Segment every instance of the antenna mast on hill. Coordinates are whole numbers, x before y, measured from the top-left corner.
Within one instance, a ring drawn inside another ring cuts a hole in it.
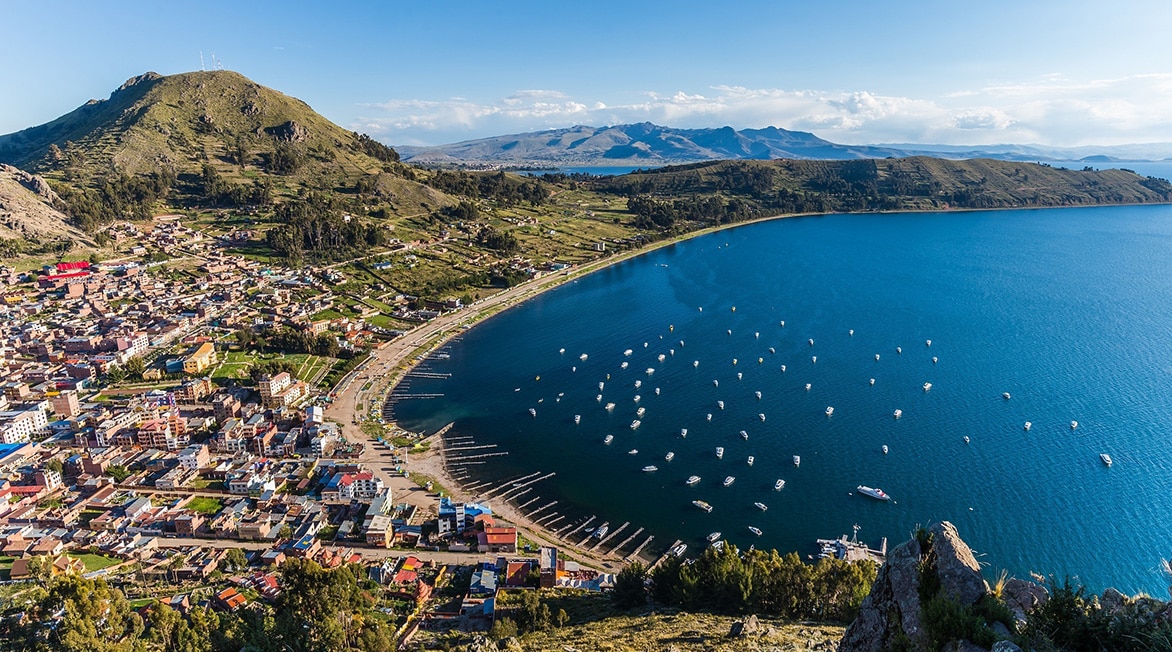
[[[202,52],[201,50],[199,54],[200,56],[201,71],[205,71],[205,66]]]

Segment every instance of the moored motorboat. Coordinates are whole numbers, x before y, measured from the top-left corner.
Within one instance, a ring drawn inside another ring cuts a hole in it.
[[[859,485],[856,490],[859,493],[879,500],[888,501],[892,500],[889,495],[888,495],[880,489],[861,485]]]
[[[828,417],[832,416],[834,412],[834,408],[832,406],[828,406],[825,411],[826,416]]]
[[[723,459],[724,449],[723,447],[716,447],[715,451],[717,459]]]
[[[761,400],[762,396],[762,393],[759,391],[755,391],[755,397],[759,400]]]
[[[629,364],[627,361],[623,361],[620,366],[620,368],[625,370],[626,369],[628,368]]]
[[[807,392],[811,390],[812,385],[811,383],[807,383],[805,386],[805,389]]]
[[[926,392],[930,391],[932,387],[932,383],[928,382],[925,382],[923,386],[923,391]]]
[[[707,542],[713,543],[720,539],[721,535],[721,532],[717,531],[709,534],[706,538]]]
[[[752,533],[757,536],[761,536],[762,535],[762,531],[758,528],[753,526],[747,526],[747,529]]]
[[[754,502],[753,505],[762,511],[766,511],[768,508],[768,506],[761,502]]]
[[[799,467],[800,465],[801,459],[799,455],[794,455],[792,459],[795,467]]]
[[[665,455],[665,461],[669,462],[673,460],[675,455],[675,453],[670,451]]]
[[[893,413],[894,418],[897,419],[901,418],[902,414],[902,410],[900,409],[895,409]]]
[[[652,465],[647,465],[642,468],[643,473],[644,472],[648,472],[648,473],[657,471],[658,469],[656,466]]]
[[[637,403],[638,402],[641,400],[641,395],[636,394],[633,398],[633,401]]]
[[[711,422],[712,418],[712,414],[711,413],[707,413],[706,416],[706,420],[710,422]]]
[[[713,507],[708,503],[702,500],[695,500],[691,503],[698,508],[709,513],[713,511]]]
[[[683,555],[687,548],[687,543],[680,543],[674,547],[669,550],[668,554],[673,557],[679,558]]]
[[[1110,455],[1106,453],[1101,453],[1100,456],[1101,461],[1108,467],[1112,466],[1113,461]]]
[[[609,402],[605,405],[605,409],[608,411],[613,411],[615,407],[615,403],[611,402]]]
[[[738,372],[737,375],[737,379],[740,380],[743,378],[743,372]]]
[[[1024,424],[1024,429],[1025,431],[1029,431],[1032,427],[1032,423],[1028,421],[1027,420]]]
[[[888,446],[886,445],[882,445],[882,450],[883,454],[888,454],[889,450]]]
[[[742,431],[739,431],[739,434],[743,440],[747,441],[749,437],[748,433],[744,430],[740,430]]]
[[[718,400],[716,403],[718,408],[722,410],[723,410],[725,406],[723,400]]]
[[[754,456],[750,455],[747,459],[747,464],[748,466],[752,466],[754,464],[755,458]]]
[[[697,475],[692,475],[686,480],[685,484],[688,486],[694,486],[701,481],[701,477]]]
[[[766,419],[766,417],[764,413],[759,413],[758,416],[760,421],[764,422]]]
[[[682,438],[686,438],[688,433],[688,429],[686,428],[682,428],[680,434]]]
[[[632,449],[628,451],[629,456],[630,455],[637,455],[639,451],[637,450],[639,449]]]
[[[529,408],[529,413],[534,417],[536,416],[536,412],[535,408]]]
[[[639,407],[636,412],[637,416],[641,418],[642,417],[644,416],[645,412],[645,408],[643,407]]]
[[[697,360],[696,359],[693,363],[694,368],[697,368],[699,364],[699,361]]]
[[[732,485],[735,481],[735,476],[727,476],[722,483],[724,487],[728,487]]]
[[[580,424],[581,418],[581,416],[576,414],[575,416],[574,414],[574,421],[575,425]]]
[[[966,435],[966,436],[963,437],[963,439],[966,444],[970,443],[970,437]]]
[[[774,489],[775,491],[779,491],[784,488],[785,484],[785,480],[779,479],[775,482]]]
[[[630,427],[633,430],[639,428],[642,422],[636,419],[631,422]]]
[[[605,522],[600,526],[590,535],[597,539],[602,539],[606,535],[609,530],[609,522]]]
[[[1077,429],[1078,425],[1077,421],[1072,420],[1070,426],[1071,430]]]
[[[1008,392],[1003,392],[1002,397],[1006,400],[1010,400],[1012,395]]]
[[[584,353],[579,356],[580,358],[580,360],[584,361],[588,359],[588,354]]]
[[[603,441],[603,443],[608,445],[613,442],[614,436],[611,434],[607,434]]]

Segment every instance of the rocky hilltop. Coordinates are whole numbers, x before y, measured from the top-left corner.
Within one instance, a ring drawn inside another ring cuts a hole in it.
[[[0,164],[0,253],[9,255],[52,247],[57,241],[70,241],[92,246],[92,242],[88,236],[71,224],[68,216],[62,212],[63,203],[43,178],[8,165]]]

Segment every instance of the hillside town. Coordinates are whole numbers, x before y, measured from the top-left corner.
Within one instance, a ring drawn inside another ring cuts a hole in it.
[[[373,350],[404,335],[385,318],[408,327],[462,307],[460,300],[422,306],[403,296],[373,309],[364,298],[334,291],[343,275],[332,269],[276,270],[228,251],[232,237],[209,238],[195,230],[164,220],[147,232],[121,224],[122,236],[136,240],[132,259],[111,262],[67,260],[36,269],[0,268],[0,584],[20,584],[68,574],[105,579],[142,607],[160,600],[182,611],[194,603],[232,612],[253,602],[276,600],[282,590],[278,568],[290,558],[311,560],[328,569],[356,563],[401,606],[395,613],[402,642],[419,628],[487,629],[492,623],[496,588],[563,585],[602,591],[614,579],[560,556],[558,549],[529,544],[512,524],[499,520],[489,505],[454,501],[411,472],[410,456],[428,448],[427,438],[384,424],[377,406],[347,425],[324,416],[340,388],[350,387]],[[261,343],[293,334],[309,344],[307,352],[257,351]],[[153,264],[151,253],[186,258],[184,266]]]

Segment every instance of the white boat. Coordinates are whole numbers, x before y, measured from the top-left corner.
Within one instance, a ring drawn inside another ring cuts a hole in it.
[[[666,355],[664,354],[659,354],[657,358],[659,362],[663,363],[666,359]]]
[[[812,385],[811,383],[807,383],[805,386],[805,389],[807,392],[811,390]]]
[[[759,339],[760,335],[760,333],[759,332],[755,332],[754,335],[756,339]]]
[[[902,352],[902,348],[897,346],[896,349],[897,354],[901,354]]]
[[[769,351],[771,354],[775,354],[776,352],[774,347],[771,347],[770,346]]]
[[[963,439],[966,444],[970,443],[970,441],[971,441],[969,436],[964,436]]]
[[[723,457],[724,452],[724,448],[722,447],[717,447],[716,450],[716,456],[718,459],[722,459]]]
[[[731,336],[732,332],[731,329],[728,329],[727,332],[727,334]]]
[[[642,382],[641,380],[636,380],[634,383],[634,387],[637,389],[641,388]]]
[[[533,416],[535,417],[536,416],[536,412],[535,408],[529,408],[529,413]]]
[[[641,395],[636,394],[633,398],[633,401],[637,403],[641,400]]]
[[[812,338],[808,340],[809,345],[812,346],[814,345],[814,341]]]
[[[686,480],[685,484],[688,486],[694,486],[701,481],[701,477],[697,475],[692,475]]]
[[[721,400],[719,400],[716,402],[719,409],[723,410],[724,408],[724,402]]]
[[[1101,453],[1100,456],[1101,461],[1108,467],[1112,466],[1113,461],[1109,454],[1105,453]]]
[[[574,414],[574,421],[576,425],[580,424],[581,416],[576,414],[575,416]]]
[[[851,336],[853,336],[854,332],[853,328],[848,331],[848,335]]]
[[[627,369],[629,365],[629,363],[625,361],[620,364],[621,369]]]
[[[831,405],[826,408],[825,414],[829,417],[833,415],[834,409]]]
[[[588,359],[588,354],[587,354],[584,353],[579,356],[580,360],[584,361]]]
[[[559,350],[559,354],[564,354],[565,350],[564,348],[560,348]]]
[[[718,380],[714,379],[713,382],[714,386],[718,387],[719,385],[719,384]]]
[[[698,359],[697,361],[696,359],[693,364],[694,368],[697,368],[699,363]]]
[[[637,429],[641,425],[641,421],[636,419],[631,422],[630,427],[632,430]]]
[[[884,455],[888,454],[889,450],[888,446],[886,445],[882,445],[882,451]]]
[[[762,535],[762,531],[758,528],[753,526],[748,526],[748,530],[752,533],[757,536],[761,536]]]
[[[732,361],[733,366],[735,366],[738,364],[738,360],[737,358],[733,358]]]
[[[902,415],[902,411],[901,409],[898,409],[894,410],[893,415],[895,419],[899,419]]]
[[[644,416],[645,412],[645,408],[643,407],[639,407],[636,412],[637,416],[641,418]]]
[[[711,505],[706,502],[702,500],[695,500],[691,503],[698,508],[710,513],[714,509]]]
[[[755,458],[754,456],[750,455],[747,459],[747,464],[748,466],[752,466],[754,464]]]
[[[727,487],[732,485],[735,481],[735,477],[733,476],[727,476],[722,483],[724,487]]]
[[[688,428],[682,428],[680,433],[682,438],[686,438],[688,432]]]
[[[775,491],[779,491],[784,488],[785,484],[785,480],[779,479],[775,482],[774,489]]]
[[[637,455],[638,453],[638,449],[632,449],[628,451],[629,456],[630,455]]]
[[[779,322],[779,326],[781,327],[785,327],[785,322],[786,321],[782,320]]]
[[[680,543],[667,552],[670,556],[678,558],[683,555],[687,548],[687,543]]]
[[[885,493],[881,489],[869,487],[863,485],[859,485],[856,490],[859,493],[879,500],[888,501],[892,499]]]
[[[782,364],[780,367],[781,372],[784,373],[786,372],[786,365]]]
[[[603,439],[604,444],[608,445],[612,443],[614,438],[613,434],[609,434]]]
[[[768,508],[768,506],[761,502],[754,502],[753,505],[762,511],[766,511]]]
[[[651,472],[655,472],[659,469],[656,466],[652,465],[647,465],[642,468],[642,471],[650,473]]]
[[[761,400],[762,396],[762,393],[759,391],[755,391],[755,395],[758,400]]]
[[[596,394],[596,402],[601,402],[603,396],[602,394],[598,394],[597,396]]]
[[[656,396],[660,395],[661,391],[659,387],[657,387],[654,389]]]
[[[1006,400],[1010,400],[1012,395],[1008,392],[1003,392],[1002,397]]]
[[[655,369],[650,367],[645,370],[646,375],[652,375],[655,373]]]
[[[711,413],[707,413],[706,416],[706,420],[709,422],[711,422],[712,418],[712,414]]]
[[[602,391],[604,389],[605,383],[601,381],[598,383],[598,387],[599,391]]]
[[[926,392],[930,391],[932,387],[932,383],[928,382],[925,382],[923,386],[923,391]]]
[[[932,359],[933,364],[935,364],[938,362],[938,358],[934,356]]]
[[[766,419],[765,414],[763,413],[759,413],[758,416],[760,420],[760,421],[764,422]]]
[[[817,356],[812,356],[811,359],[813,364],[816,364],[817,360]]]
[[[927,347],[930,347],[932,342],[932,340],[931,339],[927,339],[926,342],[925,341]]]
[[[720,539],[721,535],[721,532],[717,531],[709,534],[706,538],[707,542],[713,543]]]
[[[626,349],[623,353],[624,356],[630,356],[634,353],[632,349]]]
[[[795,466],[796,467],[800,466],[800,463],[801,459],[799,455],[794,455],[792,459]]]
[[[723,550],[725,545],[725,541],[721,540],[715,542],[710,545],[712,549],[718,552]]]
[[[742,372],[738,372],[737,375],[737,379],[740,380],[743,378],[743,374]]]
[[[560,400],[565,394],[564,392],[560,392],[557,396],[558,399]]]
[[[1029,431],[1032,426],[1032,423],[1028,421],[1027,420],[1024,424],[1024,429],[1025,431]]]
[[[878,362],[879,360],[879,355],[877,352],[875,355],[875,362]]]
[[[762,364],[764,359],[762,358],[764,357],[759,357],[758,360],[758,364]]]
[[[1076,429],[1078,426],[1078,422],[1073,420],[1072,419],[1070,426],[1072,430]]]
[[[615,407],[615,405],[613,402],[609,402],[605,405],[605,409],[608,411],[613,411]]]
[[[742,439],[747,441],[749,437],[748,433],[744,430],[740,430],[742,431],[739,431],[739,435],[743,438]]]
[[[592,534],[593,538],[602,539],[606,535],[609,530],[609,522],[605,522],[595,530]]]
[[[665,461],[669,462],[673,460],[675,455],[675,453],[670,451],[665,455]]]

